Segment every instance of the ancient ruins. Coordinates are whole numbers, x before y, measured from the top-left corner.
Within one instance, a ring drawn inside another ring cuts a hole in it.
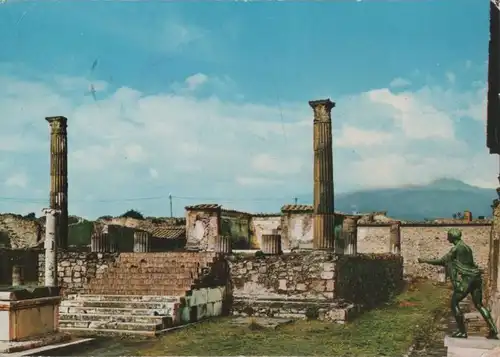
[[[387,301],[403,288],[405,275],[418,276],[443,281],[445,277],[441,269],[416,264],[418,256],[440,256],[449,249],[446,242],[439,238],[448,228],[459,227],[463,232],[464,240],[473,247],[480,266],[488,269],[491,300],[498,320],[500,313],[497,294],[499,223],[500,211],[497,204],[494,219],[473,219],[472,214],[466,214],[463,219],[442,219],[431,222],[405,222],[388,217],[384,212],[354,215],[335,211],[334,196],[331,111],[336,105],[328,99],[309,102],[314,114],[313,146],[314,150],[314,201],[312,205],[284,205],[278,213],[252,213],[229,210],[216,203],[203,203],[185,207],[185,218],[161,219],[103,218],[94,222],[81,220],[68,224],[67,119],[63,117],[47,118],[51,129],[50,152],[50,208],[44,209],[45,221],[13,215],[0,215],[0,230],[2,238],[0,280],[6,288],[0,291],[0,304],[7,306],[5,311],[21,311],[28,316],[33,309],[43,307],[47,312],[37,323],[46,327],[29,327],[13,314],[8,319],[15,330],[1,330],[3,344],[23,340],[38,341],[36,346],[64,341],[71,334],[81,335],[116,334],[154,336],[185,324],[223,315],[266,317],[312,318],[339,323],[348,322],[351,316]],[[82,239],[83,227],[87,233]]]

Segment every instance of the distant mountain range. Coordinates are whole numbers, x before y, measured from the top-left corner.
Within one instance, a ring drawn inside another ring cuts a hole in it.
[[[439,179],[426,185],[420,185],[391,188],[367,190],[336,195],[335,200],[335,209],[346,213],[355,211],[360,213],[376,211],[387,211],[388,216],[401,219],[412,220],[420,220],[450,217],[455,213],[467,210],[472,212],[473,217],[482,216],[490,217],[492,213],[491,206],[493,199],[497,198],[496,190],[481,188],[469,185],[459,180],[451,179]],[[312,195],[304,195],[298,199],[302,202],[312,202]]]

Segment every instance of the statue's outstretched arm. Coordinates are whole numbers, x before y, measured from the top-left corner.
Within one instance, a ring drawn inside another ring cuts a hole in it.
[[[436,266],[445,266],[452,260],[455,253],[455,249],[452,249],[446,254],[442,257],[438,259],[419,259],[419,262],[428,264]]]

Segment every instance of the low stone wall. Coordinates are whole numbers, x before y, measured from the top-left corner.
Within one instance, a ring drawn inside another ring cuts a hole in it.
[[[233,292],[233,296],[249,296],[273,298],[292,296],[299,298],[334,299],[335,271],[335,263],[337,259],[335,255],[320,252],[294,253],[281,255],[257,257],[253,255],[235,255],[229,259]]]
[[[295,253],[262,257],[238,255],[229,257],[233,299],[233,315],[272,316],[306,318],[314,311],[314,317],[330,321],[342,322],[348,319],[348,315],[356,310],[355,305],[371,307],[386,301],[399,292],[403,284],[403,258],[393,255],[338,256],[328,252],[312,251],[313,252]]]
[[[340,257],[336,264],[336,275],[335,296],[368,308],[376,306],[391,299],[393,296],[401,291],[403,287],[403,257],[391,254],[362,254],[354,256],[344,256]]]
[[[58,251],[58,278],[59,286],[61,286],[63,295],[81,293],[86,290],[91,279],[100,277],[109,266],[114,263],[120,253],[96,253],[82,252]],[[40,253],[38,259],[38,276],[40,285],[44,284],[45,253]]]

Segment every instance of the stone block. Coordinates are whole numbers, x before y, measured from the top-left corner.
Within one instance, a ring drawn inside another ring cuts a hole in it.
[[[500,347],[500,340],[489,340],[483,337],[475,336],[470,336],[466,339],[451,338],[453,337],[446,336],[444,342],[444,343],[448,350],[447,357],[484,357],[487,352],[492,350],[497,347]]]
[[[222,315],[223,307],[223,302],[221,301],[217,302],[214,302],[213,305],[213,316],[220,316]]]
[[[323,279],[328,280],[330,279],[333,279],[334,277],[334,272],[332,271],[323,271],[320,276],[322,280]]]
[[[226,290],[222,287],[218,287],[216,288],[211,288],[207,289],[207,303],[212,303],[217,301],[221,301],[223,300],[224,290]]]

